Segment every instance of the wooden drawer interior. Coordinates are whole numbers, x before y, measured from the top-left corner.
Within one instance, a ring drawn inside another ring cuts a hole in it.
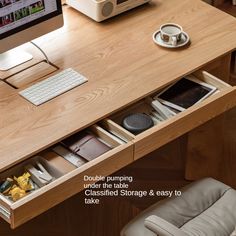
[[[115,122],[110,119],[104,119],[104,120],[100,122],[101,126],[106,130],[113,135],[118,138],[118,140],[124,143],[128,143],[134,139],[135,137],[135,135],[134,135]]]
[[[151,128],[137,135],[130,133],[127,129],[126,132],[131,136],[133,136],[135,145],[134,154],[134,160],[138,159],[163,145],[180,136],[220,114],[231,108],[236,101],[231,101],[232,103],[228,105],[220,106],[220,103],[226,103],[233,94],[235,94],[235,88],[217,78],[205,71],[199,71],[193,74],[200,80],[213,86],[217,88],[217,91],[209,97],[204,100],[181,112],[161,122],[156,123],[154,119],[154,126]],[[149,104],[148,99],[153,98],[162,91],[160,91],[142,100],[111,116],[110,120],[123,130],[122,123],[123,119],[127,116],[136,113],[144,113],[149,115],[153,109]],[[196,122],[191,124],[191,119],[195,116]],[[205,112],[201,112],[200,110],[205,110],[209,108],[209,113]],[[214,109],[218,104],[221,109]],[[190,124],[185,126],[186,121]],[[198,116],[199,121],[197,121]]]
[[[87,162],[79,167],[77,167],[69,162],[61,156],[52,151],[55,145],[54,146],[23,162],[0,174],[0,182],[4,181],[9,177],[14,178],[14,176],[18,177],[25,173],[25,167],[29,164],[35,165],[38,160],[43,166],[53,177],[53,181],[43,187],[39,187],[22,198],[16,201],[14,201],[0,192],[0,216],[8,222],[13,229],[50,208],[77,193],[83,189],[83,174],[101,174],[108,175],[127,165],[133,161],[133,155],[131,145],[119,140],[119,139],[96,124],[86,129],[87,132],[92,133],[100,140],[109,146],[110,146],[111,150],[92,160]],[[42,201],[44,202],[44,207],[39,207]],[[57,197],[57,193],[62,195]],[[68,192],[64,192],[67,188]],[[114,163],[113,167],[110,166]]]
[[[116,125],[118,129],[123,130],[123,132],[125,132],[131,137],[135,138],[135,136],[139,136],[134,134],[133,134],[127,130],[125,130],[122,126],[122,122],[124,118],[128,115],[135,113],[144,113],[150,115],[151,111],[155,110],[149,105],[148,101],[149,99],[155,97],[158,93],[162,92],[160,91],[151,96],[140,101],[117,113],[110,118],[111,122]],[[228,84],[212,75],[205,71],[195,72],[194,74],[198,79],[204,82],[214,86],[218,89],[215,93],[216,94],[217,93],[225,90],[232,87]],[[163,123],[167,121],[166,119]],[[196,105],[193,106],[197,106],[197,103]],[[168,118],[171,119],[173,118]],[[155,120],[154,123],[155,125]]]

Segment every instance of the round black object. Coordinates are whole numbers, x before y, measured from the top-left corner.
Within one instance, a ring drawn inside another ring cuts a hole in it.
[[[149,116],[145,114],[139,113],[135,113],[137,114],[132,114],[128,116],[123,119],[122,126],[129,131],[134,134],[138,134],[150,128],[154,125],[153,121],[150,116]]]

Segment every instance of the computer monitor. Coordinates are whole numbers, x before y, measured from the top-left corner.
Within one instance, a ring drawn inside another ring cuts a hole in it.
[[[32,59],[32,55],[19,53],[14,55],[14,50],[9,50],[14,48],[52,31],[62,26],[63,26],[63,18],[62,11],[61,0],[0,0],[0,70],[6,70],[11,68],[28,60]]]

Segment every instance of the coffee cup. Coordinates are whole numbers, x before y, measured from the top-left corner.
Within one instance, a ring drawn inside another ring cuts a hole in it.
[[[183,32],[183,28],[179,25],[172,23],[169,23],[161,25],[160,30],[160,35],[162,40],[166,43],[171,45],[176,46],[181,39],[181,37]]]

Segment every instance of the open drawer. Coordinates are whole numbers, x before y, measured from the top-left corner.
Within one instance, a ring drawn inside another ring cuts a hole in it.
[[[135,145],[134,150],[134,160],[138,159],[162,146],[186,133],[195,128],[217,116],[232,108],[236,105],[236,88],[233,87],[204,71],[194,73],[194,75],[201,80],[218,88],[218,91],[203,101],[194,105],[182,112],[168,119],[137,135],[134,135],[134,139],[133,141]],[[121,126],[124,117],[133,113],[149,113],[152,109],[150,105],[145,101],[148,99],[144,99],[131,106],[121,111],[109,118],[123,129]],[[155,93],[153,97],[156,95]]]
[[[133,145],[131,141],[126,142],[120,141],[104,129],[97,125],[94,125],[87,130],[92,133],[101,140],[102,140],[112,148],[109,151],[92,160],[87,162],[79,167],[71,166],[67,164],[63,164],[62,160],[45,154],[47,150],[37,155],[45,159],[42,164],[47,169],[49,173],[52,173],[54,178],[52,182],[28,194],[22,198],[14,202],[12,199],[0,193],[0,216],[10,224],[12,228],[15,228],[35,217],[84,189],[84,175],[93,176],[107,176],[127,165],[133,161]],[[29,163],[34,163],[36,157],[32,157],[32,158],[2,173],[1,172],[0,181],[10,176],[18,176],[24,171],[24,167]],[[65,161],[67,161],[64,158],[60,157]]]

